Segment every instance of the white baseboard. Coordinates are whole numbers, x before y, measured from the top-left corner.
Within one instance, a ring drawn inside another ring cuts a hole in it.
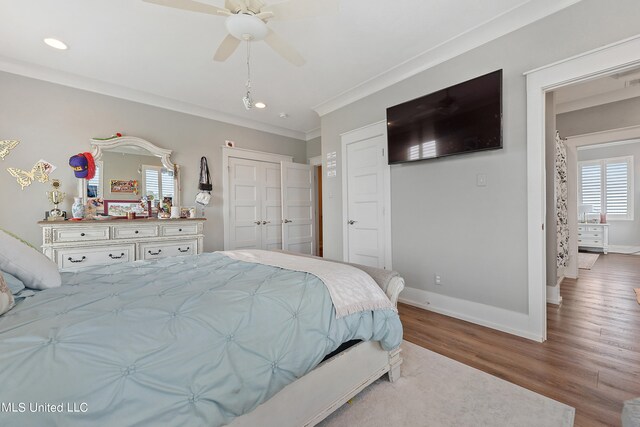
[[[547,303],[553,304],[556,305],[560,305],[562,301],[562,298],[560,294],[560,284],[564,277],[563,277],[561,278],[560,278],[557,285],[555,286],[547,286],[546,299]]]
[[[609,245],[608,252],[610,253],[631,254],[638,254],[640,251],[640,246],[634,246],[614,245]]]
[[[529,339],[542,343],[542,337],[530,331],[530,320],[528,314],[516,312],[497,307],[443,295],[406,286],[399,298],[400,302],[445,315]]]

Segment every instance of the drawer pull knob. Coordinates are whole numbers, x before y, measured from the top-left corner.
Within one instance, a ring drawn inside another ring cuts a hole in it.
[[[114,256],[113,254],[109,254],[109,257],[112,259],[122,259],[125,255],[125,253],[121,253],[121,255],[119,256]]]
[[[85,235],[85,233],[83,232],[79,235],[82,237],[86,236]]]
[[[137,230],[135,230],[135,234],[139,234],[139,231]]]
[[[184,253],[188,252],[190,249],[190,247],[187,247],[187,248],[183,250],[182,248],[178,248],[178,251]]]
[[[184,230],[181,228],[180,227],[178,231],[181,232]]]
[[[151,255],[158,255],[163,251],[160,249],[156,252],[153,252],[150,250],[147,252]]]
[[[73,258],[69,257],[68,260],[69,261],[73,263],[80,263],[82,262],[87,258],[84,256],[83,255],[81,259],[74,260]]]

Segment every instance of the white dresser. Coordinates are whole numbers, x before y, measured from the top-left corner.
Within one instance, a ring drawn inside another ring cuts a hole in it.
[[[609,224],[585,223],[578,223],[578,244],[579,248],[592,249],[601,249],[605,255],[608,253],[609,243]]]
[[[43,221],[38,223],[42,228],[43,241],[42,250],[47,257],[56,262],[61,270],[71,270],[83,267],[128,262],[142,259],[147,260],[175,256],[199,254],[203,252],[203,229],[205,219],[138,219],[134,220],[116,219],[114,220],[103,220],[51,222]]]

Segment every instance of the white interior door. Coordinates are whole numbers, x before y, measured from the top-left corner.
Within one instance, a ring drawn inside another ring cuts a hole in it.
[[[257,249],[262,247],[261,222],[261,185],[259,179],[261,166],[261,162],[249,160],[232,158],[229,162],[229,202],[230,210],[229,215],[230,249]]]
[[[262,249],[270,250],[282,248],[282,209],[281,186],[281,169],[279,164],[262,162],[259,172],[262,196],[261,195],[262,204],[260,217],[261,221]]]
[[[311,165],[286,162],[281,162],[282,196],[282,246],[284,250],[315,255],[314,190],[313,168]]]
[[[362,129],[362,135],[351,135],[343,138],[343,144],[346,144],[345,157],[345,169],[346,211],[346,228],[345,257],[346,261],[381,268],[390,268],[391,259],[386,259],[391,248],[384,248],[391,243],[386,241],[388,222],[387,214],[385,206],[388,200],[388,168],[386,156],[386,138],[383,126],[381,131],[374,132],[370,129]],[[349,139],[355,140],[350,143]]]

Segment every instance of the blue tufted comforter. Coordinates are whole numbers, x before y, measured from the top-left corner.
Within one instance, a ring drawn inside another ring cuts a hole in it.
[[[63,287],[43,291],[24,301],[0,319],[0,426],[120,426],[143,425],[182,426],[220,426],[253,409],[291,382],[307,373],[340,344],[351,339],[376,340],[388,351],[401,343],[402,329],[397,313],[390,310],[357,313],[337,320],[328,292],[322,282],[313,275],[262,265],[233,260],[217,253],[89,268],[76,273],[63,273]]]

